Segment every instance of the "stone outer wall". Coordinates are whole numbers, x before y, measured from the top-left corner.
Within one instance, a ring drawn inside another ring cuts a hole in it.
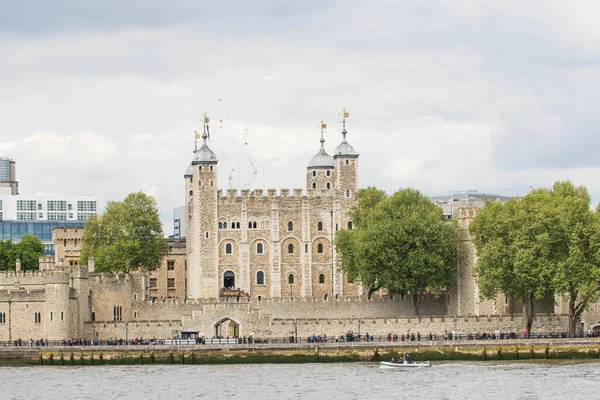
[[[423,336],[432,333],[440,335],[447,331],[455,331],[460,334],[473,333],[522,332],[523,322],[520,315],[508,316],[460,316],[455,318],[447,316],[426,316],[416,317],[387,315],[387,317],[358,315],[348,316],[350,314],[358,314],[361,307],[358,302],[353,305],[349,302],[329,306],[338,307],[339,315],[323,309],[321,313],[330,317],[318,317],[318,312],[312,315],[303,315],[299,308],[299,313],[289,313],[288,305],[281,303],[273,303],[268,309],[249,302],[231,303],[216,302],[212,303],[178,304],[174,303],[136,305],[141,320],[126,322],[100,321],[88,324],[88,328],[98,333],[100,339],[107,339],[113,337],[124,337],[127,327],[129,338],[142,337],[149,338],[172,337],[185,328],[193,328],[208,338],[216,335],[218,324],[223,321],[233,321],[239,325],[239,336],[270,337],[289,337],[292,331],[300,337],[305,338],[314,334],[332,337],[350,332],[374,335],[379,337],[396,334],[419,333]],[[534,322],[533,334],[565,331],[567,319],[565,315],[537,315]],[[164,315],[164,319],[157,319],[158,315]],[[384,304],[378,301],[374,306]]]

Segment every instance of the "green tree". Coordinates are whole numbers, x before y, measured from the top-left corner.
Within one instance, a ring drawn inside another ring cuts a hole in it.
[[[15,270],[17,258],[21,260],[21,268],[24,270],[36,270],[39,266],[39,257],[43,255],[44,249],[44,245],[36,236],[27,234],[23,236],[17,244],[9,240],[5,241],[0,241],[0,270]]]
[[[39,267],[39,257],[44,255],[44,246],[40,239],[33,235],[28,234],[23,236],[19,242],[14,245],[14,250],[15,258],[19,258],[21,261],[21,268],[24,270],[37,270]]]
[[[380,190],[372,187],[358,191],[358,204],[349,214],[354,223],[356,229],[337,231],[335,241],[341,266],[349,281],[363,284],[369,288],[368,296],[377,288],[384,288],[391,294],[410,295],[416,314],[419,315],[420,300],[425,292],[439,292],[454,283],[456,278],[456,270],[459,259],[464,252],[461,237],[461,231],[456,220],[445,220],[441,209],[418,191],[413,189],[402,189],[388,197]]]
[[[494,299],[500,292],[510,298],[517,299],[521,302],[524,327],[530,333],[534,316],[534,300],[546,297],[554,292],[554,276],[564,240],[564,234],[560,227],[560,218],[552,192],[546,189],[535,189],[523,198],[515,198],[503,203],[487,202],[470,224],[469,229],[479,258],[474,269],[481,297],[485,299]]]
[[[90,217],[85,225],[81,257],[82,264],[87,264],[89,257],[94,257],[96,271],[129,272],[139,269],[145,271],[154,271],[159,267],[168,250],[168,244],[164,238],[157,205],[155,199],[141,192],[136,192],[128,195],[123,202],[108,202],[104,215]]]
[[[15,269],[15,261],[17,257],[15,251],[15,246],[12,241],[8,240],[4,241],[0,241],[0,270],[6,270]]]
[[[578,187],[568,182],[556,182],[550,192],[553,198],[552,206],[558,218],[558,226],[552,228],[561,234],[562,238],[557,249],[557,256],[553,278],[553,286],[555,294],[563,296],[568,301],[569,324],[569,332],[576,332],[578,320],[582,313],[588,308],[590,303],[597,301],[600,293],[600,219],[598,213],[590,210],[591,199],[586,188],[582,186]]]

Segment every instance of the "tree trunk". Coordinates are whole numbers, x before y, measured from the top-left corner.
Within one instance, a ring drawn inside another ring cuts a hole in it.
[[[367,298],[370,300],[373,293],[374,292],[379,289],[378,285],[372,284],[370,284],[367,289]]]
[[[533,322],[534,314],[534,292],[525,292],[522,297],[522,313],[523,317],[524,327],[527,332],[527,337],[531,336],[531,330]]]
[[[577,313],[576,310],[576,303],[574,298],[570,294],[569,299],[569,309],[568,324],[569,334],[575,334],[577,330],[577,323],[579,316],[581,312]]]
[[[415,311],[415,315],[418,316],[420,315],[419,309],[420,301],[420,295],[417,293],[411,293],[411,300]]]

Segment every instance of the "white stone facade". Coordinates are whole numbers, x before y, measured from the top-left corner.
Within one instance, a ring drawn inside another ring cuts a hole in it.
[[[205,144],[195,152],[195,157],[185,175],[187,263],[187,298],[212,299],[222,297],[221,288],[230,287],[241,290],[252,298],[291,298],[359,295],[359,288],[347,282],[336,266],[337,258],[333,243],[336,230],[352,228],[348,212],[356,203],[358,171],[358,155],[353,150],[349,153],[336,153],[334,157],[329,156],[323,148],[311,161],[306,172],[306,190],[299,189],[263,190],[222,191],[218,187],[218,160]]]

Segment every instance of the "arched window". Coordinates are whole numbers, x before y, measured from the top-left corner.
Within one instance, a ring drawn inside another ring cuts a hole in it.
[[[289,254],[293,254],[294,252],[294,248],[293,244],[290,243],[288,246],[288,252]]]
[[[223,222],[223,229],[227,229],[227,222]]]
[[[327,189],[329,190],[331,187],[330,183],[328,182],[326,185]]]
[[[236,225],[236,229],[240,229],[240,222],[237,222]]]
[[[202,167],[201,164],[199,167],[199,171],[202,171]]]
[[[353,229],[353,225],[352,221],[348,221],[348,230],[352,230]]]
[[[210,184],[211,188],[213,186],[213,182],[211,179]]]
[[[323,229],[323,225],[322,221],[319,221],[317,225],[317,227],[318,231],[322,231]]]
[[[290,284],[294,284],[294,276],[293,274],[289,274],[288,279],[288,283]]]
[[[346,160],[345,163],[347,165],[349,165],[349,160]]]
[[[192,196],[193,195],[193,191],[190,190],[189,192],[189,196]]]
[[[312,188],[315,189],[316,189],[316,184],[314,181],[312,184]]]
[[[253,223],[253,229],[256,229],[257,227],[257,223],[255,220]]]
[[[328,177],[331,176],[331,171],[329,170],[328,169],[326,174]]]
[[[231,243],[227,243],[225,247],[225,253],[228,254],[232,254],[232,247]]]
[[[323,253],[323,244],[321,243],[319,243],[317,247],[317,252],[319,253]]]
[[[213,166],[210,166],[209,169],[211,171],[213,171]]]
[[[251,229],[252,229],[252,222],[249,222],[248,224],[248,228]]]
[[[319,277],[319,284],[324,284],[325,282],[325,278],[324,274],[320,274]]]
[[[223,224],[221,223],[223,222],[219,222],[218,224],[218,228],[221,229],[222,229]]]
[[[348,190],[345,191],[345,196],[346,198],[350,198],[350,191]]]
[[[316,177],[316,171],[313,170],[312,172],[312,176],[315,177]]]
[[[293,222],[289,221],[288,224],[288,231],[292,231],[293,229]]]
[[[256,284],[259,285],[264,285],[264,272],[262,271],[258,271],[256,277]]]
[[[263,245],[262,243],[258,243],[256,249],[257,254],[263,254]]]

